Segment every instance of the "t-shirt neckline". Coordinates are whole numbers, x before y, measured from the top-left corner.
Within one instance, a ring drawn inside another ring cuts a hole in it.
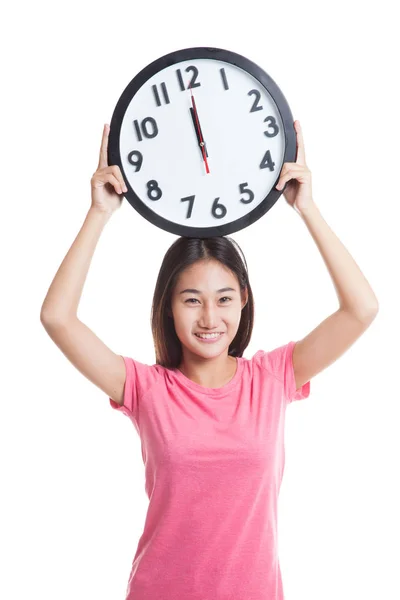
[[[217,388],[207,387],[199,384],[193,381],[184,375],[178,368],[174,368],[173,370],[178,379],[182,381],[185,385],[197,392],[209,395],[217,396],[226,394],[226,392],[230,392],[237,384],[241,377],[243,365],[243,357],[235,357],[237,362],[237,366],[236,371],[232,379],[221,387]]]

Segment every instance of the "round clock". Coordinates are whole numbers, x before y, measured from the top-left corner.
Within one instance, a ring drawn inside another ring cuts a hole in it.
[[[226,235],[249,226],[261,217],[275,204],[282,192],[275,189],[283,163],[296,161],[296,138],[291,111],[283,94],[270,76],[252,61],[234,52],[216,48],[196,47],[174,51],[152,62],[134,77],[123,92],[114,110],[110,125],[108,148],[108,165],[119,165],[128,190],[124,195],[130,204],[145,218],[159,228],[180,236],[201,238]]]

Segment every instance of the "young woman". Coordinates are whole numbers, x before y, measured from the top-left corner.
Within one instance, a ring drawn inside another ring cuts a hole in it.
[[[297,160],[284,165],[277,188],[283,189],[286,201],[298,212],[313,237],[334,282],[340,307],[303,339],[268,351],[258,350],[250,360],[242,356],[251,339],[254,316],[253,297],[245,263],[231,238],[178,238],[167,251],[157,279],[152,308],[152,324],[156,361],[152,366],[114,353],[76,316],[85,279],[99,236],[112,214],[120,207],[125,184],[118,166],[107,166],[108,125],[104,129],[98,168],[91,180],[92,204],[82,228],[56,274],[42,306],[41,321],[51,338],[79,371],[108,395],[111,406],[130,418],[140,436],[146,472],[146,492],[150,500],[144,528],[134,557],[125,600],[280,600],[284,598],[277,548],[277,501],[284,468],[284,413],[289,402],[309,397],[310,379],[340,357],[365,331],[378,313],[378,303],[373,291],[350,255],[323,219],[312,197],[311,174],[305,163],[304,145],[300,125],[296,120]]]

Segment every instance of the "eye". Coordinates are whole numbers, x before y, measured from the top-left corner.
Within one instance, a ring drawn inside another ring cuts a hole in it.
[[[190,298],[186,300],[185,303],[193,303],[190,301],[194,300],[197,301],[199,300],[196,298]],[[224,300],[224,299],[228,300],[232,300],[232,298],[228,297],[223,297],[219,300]],[[225,301],[224,303],[226,303]]]

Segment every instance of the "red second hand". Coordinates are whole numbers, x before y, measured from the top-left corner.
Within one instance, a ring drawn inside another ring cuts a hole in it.
[[[202,136],[198,118],[197,111],[195,104],[194,97],[192,91],[191,86],[189,83],[189,87],[191,94],[192,105],[194,110],[195,115],[198,128],[198,131],[202,145],[201,146],[203,157],[205,164],[207,173],[210,173],[208,165],[207,158],[205,152],[204,142]]]

